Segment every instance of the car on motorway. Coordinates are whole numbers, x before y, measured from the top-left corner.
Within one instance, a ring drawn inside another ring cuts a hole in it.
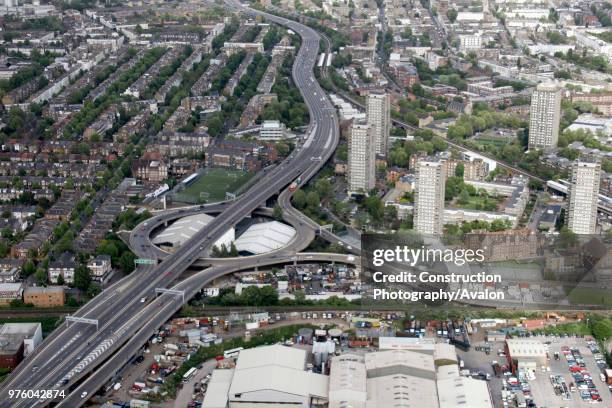
[[[88,393],[89,392],[85,391],[83,392],[82,392],[80,397],[83,398],[87,397]]]
[[[140,300],[141,303],[145,303],[147,299],[146,297],[142,297]]]

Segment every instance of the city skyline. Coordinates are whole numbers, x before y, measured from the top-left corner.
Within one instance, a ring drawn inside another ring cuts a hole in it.
[[[0,2],[0,296],[0,408],[59,407],[217,408],[260,407],[372,408],[399,405],[429,408],[581,407],[586,403],[612,406],[612,357],[605,347],[612,337],[612,256],[610,249],[612,218],[612,6],[601,0],[534,2],[496,0],[344,1],[256,0],[252,2],[167,0],[119,1],[12,0]]]

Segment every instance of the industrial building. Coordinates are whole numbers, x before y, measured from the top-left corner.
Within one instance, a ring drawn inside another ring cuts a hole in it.
[[[433,356],[409,351],[390,350],[366,354],[365,361],[367,376],[368,407],[377,407],[382,408],[392,406],[399,402],[406,408],[429,407],[437,407],[437,402],[434,360]]]
[[[439,403],[439,408],[455,408],[459,407],[482,408],[489,408],[493,407],[491,396],[488,389],[487,382],[480,380],[459,375],[459,369],[457,365],[445,365],[437,368],[437,383]]]
[[[386,337],[381,336],[379,339],[379,350],[404,350],[411,351],[433,355],[436,343],[434,338],[418,337]]]
[[[237,250],[243,255],[254,255],[269,252],[286,246],[296,235],[296,231],[293,227],[277,221],[255,222],[236,238],[235,228],[231,228],[214,244],[218,247],[225,245],[228,249],[233,242]],[[209,224],[213,217],[206,214],[197,214],[182,218],[170,225],[154,236],[152,240],[153,244],[170,249],[180,247],[204,227]]]
[[[538,366],[543,366],[547,365],[548,346],[540,341],[538,340],[527,338],[515,338],[511,339],[507,339],[505,347],[506,355],[509,364],[512,368],[514,372],[533,373],[537,371]]]
[[[441,348],[437,349],[431,341],[423,341],[419,351],[395,349],[364,354],[343,354],[332,359],[329,384],[329,408],[380,408],[398,406],[409,408],[455,408],[461,406],[473,408],[492,408],[493,406],[486,381],[479,380],[460,376],[454,347],[447,344],[440,344]],[[422,339],[394,342],[393,338],[383,338],[383,347],[417,346]]]
[[[0,326],[0,368],[8,368],[13,369],[42,342],[42,327],[40,323],[6,323]]]
[[[235,369],[215,370],[210,382],[203,405],[207,407],[223,407],[227,406],[231,408],[250,407],[323,407],[327,405],[328,399],[328,377],[324,375],[306,371],[307,357],[307,351],[280,345],[272,345],[243,350],[239,353]]]
[[[260,254],[276,250],[285,246],[296,236],[296,230],[292,227],[277,221],[271,221],[252,225],[236,239],[235,243],[237,250],[241,253],[256,254]]]
[[[176,248],[182,245],[212,221],[213,217],[206,214],[197,214],[181,218],[163,230],[153,238],[152,242],[156,245],[172,248]],[[220,246],[224,243],[228,248],[235,237],[235,232],[234,228],[230,228],[214,245]]]
[[[333,359],[332,371],[333,375],[330,375],[329,390],[329,408],[343,408],[347,407],[358,408],[365,408],[367,399],[367,387],[366,370],[363,356],[355,354],[347,353]]]
[[[234,369],[218,369],[213,371],[207,389],[203,403],[203,406],[210,408],[227,408],[229,390],[234,372]]]

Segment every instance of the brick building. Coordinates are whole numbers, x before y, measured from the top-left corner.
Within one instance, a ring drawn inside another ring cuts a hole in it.
[[[36,307],[59,307],[65,305],[65,295],[64,288],[59,286],[51,286],[47,287],[29,287],[24,290],[24,303],[28,303],[32,304]]]

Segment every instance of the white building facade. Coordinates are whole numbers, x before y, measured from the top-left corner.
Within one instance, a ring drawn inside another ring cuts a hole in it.
[[[543,83],[538,85],[531,98],[529,137],[529,149],[551,150],[557,147],[561,114],[561,105],[562,91],[560,87],[552,83]]]
[[[426,160],[422,160],[417,163],[417,175],[413,225],[416,231],[424,234],[437,235],[442,234],[445,192],[445,175],[443,163],[439,161]]]
[[[569,193],[569,205],[568,228],[577,234],[594,234],[596,231],[597,209],[601,169],[601,164],[597,161],[583,161],[579,160],[572,164],[572,182]]]
[[[375,127],[371,124],[357,124],[352,125],[350,133],[348,152],[348,179],[349,191],[352,193],[366,193],[375,186],[375,157],[376,153],[374,145],[376,140],[375,135]]]
[[[375,153],[385,156],[387,153],[391,122],[390,109],[390,99],[389,95],[381,91],[372,91],[367,95],[366,106],[366,121],[374,126],[375,136]]]

